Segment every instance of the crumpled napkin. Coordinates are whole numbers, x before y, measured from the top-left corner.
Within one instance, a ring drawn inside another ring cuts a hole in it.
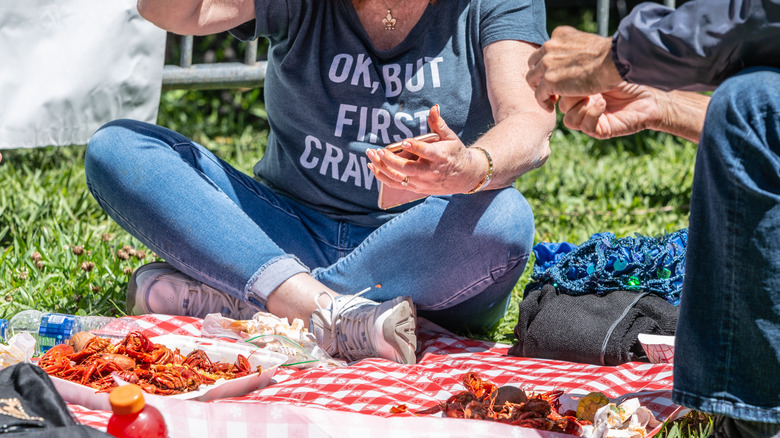
[[[35,346],[36,342],[32,335],[27,332],[20,332],[11,337],[8,341],[8,345],[0,344],[0,369],[23,362],[30,362],[35,350]]]

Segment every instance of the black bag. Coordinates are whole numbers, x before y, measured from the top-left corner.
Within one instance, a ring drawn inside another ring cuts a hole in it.
[[[52,438],[69,438],[110,437],[110,435],[84,425],[79,424],[69,411],[65,402],[57,391],[48,375],[37,365],[22,363],[0,370],[0,435],[9,437]]]
[[[638,334],[674,335],[679,309],[659,296],[645,291],[633,291],[617,290],[600,295],[590,294],[575,296],[558,292],[551,283],[532,283],[526,287],[523,299],[519,305],[519,319],[514,331],[517,341],[509,350],[509,354],[515,356],[541,358],[611,366],[631,361],[648,361],[647,356],[638,340]]]

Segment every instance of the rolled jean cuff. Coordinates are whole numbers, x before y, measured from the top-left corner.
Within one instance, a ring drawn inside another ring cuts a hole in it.
[[[273,258],[260,268],[252,277],[247,284],[247,295],[248,299],[256,298],[264,308],[270,294],[280,285],[289,278],[300,273],[309,273],[309,269],[301,263],[299,259],[293,255],[284,255]]]

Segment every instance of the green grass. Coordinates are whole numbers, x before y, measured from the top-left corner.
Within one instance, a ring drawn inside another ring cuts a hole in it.
[[[710,437],[714,426],[712,417],[703,413],[691,410],[688,414],[672,422],[667,422],[658,434],[666,438],[705,437]]]

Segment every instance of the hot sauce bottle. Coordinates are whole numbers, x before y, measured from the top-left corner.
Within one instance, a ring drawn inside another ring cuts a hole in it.
[[[108,423],[107,432],[111,435],[118,438],[167,438],[167,428],[162,415],[155,407],[145,404],[143,392],[139,386],[132,384],[115,387],[109,395],[109,400],[113,413]]]

